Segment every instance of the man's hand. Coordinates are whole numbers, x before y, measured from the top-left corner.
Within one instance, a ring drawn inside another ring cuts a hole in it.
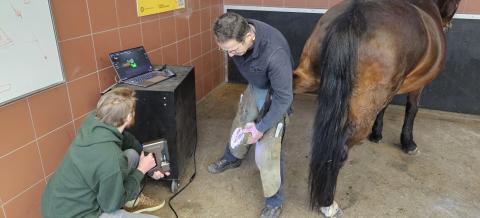
[[[145,174],[151,169],[156,166],[156,162],[154,158],[152,153],[150,153],[146,156],[145,156],[143,151],[142,150],[140,157],[139,163],[137,169],[143,173],[144,174]]]
[[[252,137],[246,142],[249,144],[253,144],[257,142],[257,141],[263,137],[263,133],[257,130],[255,124],[252,122],[248,122],[243,129],[243,133],[251,133]]]
[[[155,171],[153,175],[150,177],[156,180],[160,179],[166,176],[169,176],[170,174],[170,172],[165,172],[165,174],[164,174],[160,171],[156,170],[158,171]]]

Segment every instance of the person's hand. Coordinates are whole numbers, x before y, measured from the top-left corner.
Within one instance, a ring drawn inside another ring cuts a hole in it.
[[[139,163],[137,169],[143,173],[144,174],[145,174],[151,169],[156,166],[156,163],[155,158],[154,158],[152,153],[150,153],[146,156],[145,156],[143,151],[142,150],[140,157]]]
[[[170,172],[165,172],[164,175],[161,171],[157,170],[158,171],[155,171],[151,177],[152,178],[156,180],[160,179],[166,176],[169,176],[170,174]]]
[[[252,137],[246,142],[249,144],[253,144],[257,142],[257,141],[263,137],[263,133],[257,130],[255,124],[252,122],[248,122],[243,129],[243,133],[251,133]]]

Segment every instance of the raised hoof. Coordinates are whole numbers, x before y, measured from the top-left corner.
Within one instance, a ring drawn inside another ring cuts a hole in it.
[[[375,143],[379,143],[383,137],[382,134],[377,134],[371,133],[368,138],[369,140],[370,141]]]

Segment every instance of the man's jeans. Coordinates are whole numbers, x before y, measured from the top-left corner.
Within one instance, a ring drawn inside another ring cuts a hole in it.
[[[102,213],[99,218],[159,218],[156,216],[147,214],[137,213],[130,213],[122,209],[120,209],[110,213]]]
[[[138,153],[133,149],[128,149],[124,151],[123,152],[127,159],[128,161],[128,165],[129,169],[133,169],[137,168],[139,161],[140,157]]]
[[[156,216],[147,214],[135,213],[130,213],[122,209],[120,209],[110,213],[102,213],[99,218],[159,218]],[[133,149],[128,149],[124,151],[124,155],[126,156],[128,161],[128,165],[130,169],[134,169],[138,166],[139,160],[140,158],[138,153]]]

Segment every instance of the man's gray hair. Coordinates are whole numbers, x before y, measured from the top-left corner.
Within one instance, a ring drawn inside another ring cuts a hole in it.
[[[250,30],[250,27],[246,19],[240,15],[236,13],[231,12],[227,12],[219,17],[215,22],[213,27],[213,31],[215,35],[217,42],[222,43],[226,42],[230,40],[234,39],[239,42],[243,42],[246,35]]]

